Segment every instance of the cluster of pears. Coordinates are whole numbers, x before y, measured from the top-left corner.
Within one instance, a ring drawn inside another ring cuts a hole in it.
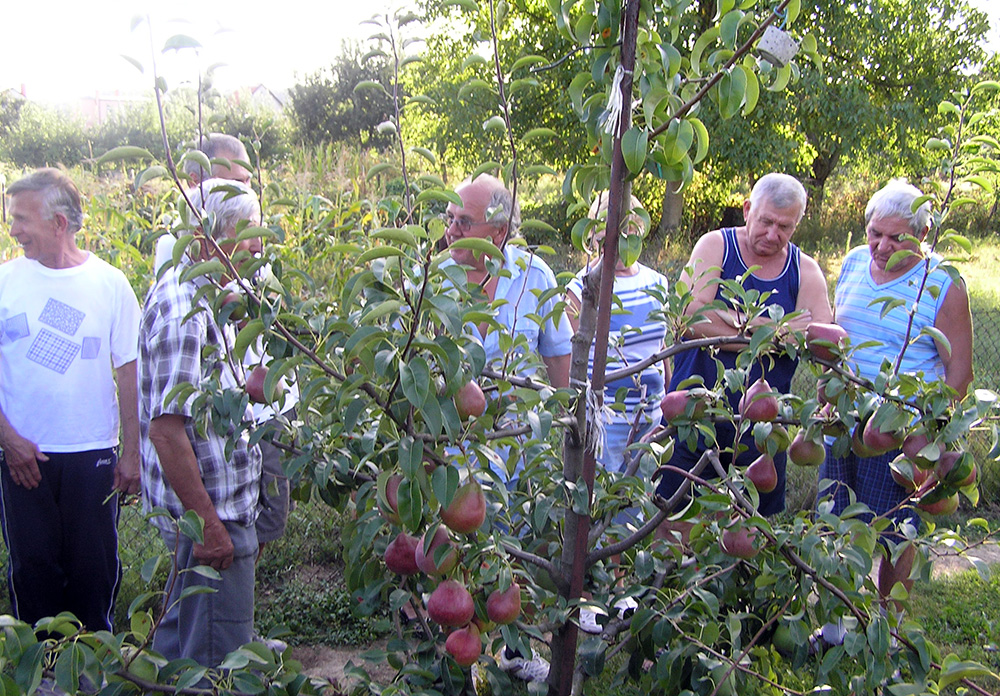
[[[448,633],[444,648],[458,664],[464,667],[474,664],[482,653],[482,634],[496,624],[510,624],[521,615],[521,588],[516,582],[493,590],[484,601],[486,621],[476,615],[476,598],[458,577],[462,576],[458,549],[452,536],[476,533],[485,523],[487,505],[483,488],[474,478],[459,487],[450,503],[439,510],[440,524],[433,524],[418,538],[401,530],[386,547],[384,558],[387,568],[398,575],[410,576],[422,573],[439,581],[426,600],[426,615]],[[483,392],[475,381],[470,381],[455,394],[456,409],[463,420],[484,415],[487,405]],[[393,474],[386,481],[384,506],[380,501],[379,509],[383,517],[392,524],[399,525],[398,492],[402,477]]]

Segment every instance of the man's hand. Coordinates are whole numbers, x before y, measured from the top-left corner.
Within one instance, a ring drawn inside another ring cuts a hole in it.
[[[134,451],[128,452],[123,451],[122,455],[118,460],[114,475],[114,489],[119,491],[124,494],[134,494],[139,492],[140,486],[140,466],[138,453]]]
[[[234,546],[228,531],[220,519],[216,518],[205,522],[204,531],[204,544],[193,544],[193,554],[196,560],[201,564],[209,566],[218,571],[224,571],[232,564],[234,557]]]
[[[37,461],[48,461],[48,457],[38,449],[36,444],[13,432],[7,434],[3,447],[6,462],[12,479],[14,483],[27,489],[35,489],[41,481],[41,475]]]

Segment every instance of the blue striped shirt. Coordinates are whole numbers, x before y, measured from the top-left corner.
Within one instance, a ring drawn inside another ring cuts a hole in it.
[[[911,307],[915,304],[926,266],[922,261],[898,278],[880,285],[872,278],[870,249],[866,246],[860,246],[850,251],[844,260],[835,293],[836,322],[846,330],[854,346],[871,340],[879,343],[852,352],[852,360],[860,376],[874,380],[884,359],[894,362],[903,347]],[[951,277],[941,268],[942,258],[935,254],[931,256],[931,272],[917,308],[910,336],[911,344],[906,350],[901,367],[901,373],[916,374],[922,372],[929,379],[944,379],[945,371],[937,345],[930,335],[920,335],[921,328],[933,326],[951,283]],[[890,310],[885,316],[881,316],[882,302],[870,303],[886,296],[903,300],[903,304]]]
[[[669,287],[666,277],[644,265],[637,264],[638,272],[631,276],[615,276],[613,292],[621,306],[616,303],[612,310],[608,339],[607,372],[633,365],[651,356],[662,348],[666,331],[665,322],[650,315],[662,308],[661,302],[649,291],[657,288],[664,295]],[[630,419],[641,404],[649,417],[653,419],[664,392],[664,377],[662,361],[658,361],[640,373],[606,384],[606,404],[613,404],[618,390],[623,387],[628,389],[624,401],[626,418]],[[583,278],[590,269],[584,268],[569,282],[568,289],[581,299],[583,292]],[[594,347],[592,343],[588,365],[588,374],[593,375]]]

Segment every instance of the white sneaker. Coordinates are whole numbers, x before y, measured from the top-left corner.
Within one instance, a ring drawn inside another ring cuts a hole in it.
[[[592,634],[599,634],[603,632],[603,628],[598,621],[598,612],[591,608],[587,607],[582,607],[579,612],[578,623],[580,630]]]
[[[505,649],[501,649],[497,665],[503,670],[524,681],[533,682],[542,682],[547,679],[550,666],[548,661],[532,650],[531,659],[526,659],[518,654],[512,658],[507,658]]]

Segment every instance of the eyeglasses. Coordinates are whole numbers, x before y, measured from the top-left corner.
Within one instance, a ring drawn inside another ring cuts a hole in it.
[[[447,212],[439,216],[444,223],[447,229],[455,225],[462,234],[468,233],[472,227],[476,226],[489,225],[497,226],[503,223],[492,221],[487,221],[477,222],[465,217],[455,217]]]

